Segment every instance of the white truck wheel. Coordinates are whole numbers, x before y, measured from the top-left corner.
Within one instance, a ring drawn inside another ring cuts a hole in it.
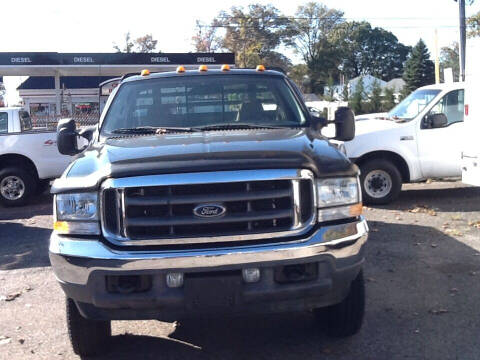
[[[360,164],[361,174],[360,181],[361,181],[363,200],[365,204],[386,204],[391,202],[397,198],[401,190],[402,182],[402,178],[400,173],[396,166],[391,162],[385,159],[374,159]]]

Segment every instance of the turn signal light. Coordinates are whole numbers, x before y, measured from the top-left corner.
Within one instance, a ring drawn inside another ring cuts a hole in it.
[[[53,226],[54,230],[60,233],[64,233],[65,234],[69,232],[69,226],[67,222],[63,221],[55,221]]]
[[[150,71],[147,69],[145,69],[141,71],[141,76],[146,76],[150,75]]]
[[[185,71],[185,67],[183,66],[178,66],[176,70],[177,73],[184,73]]]
[[[362,214],[363,210],[363,204],[361,203],[360,203],[350,206],[350,216],[359,216]]]
[[[228,64],[224,64],[223,66],[222,64],[221,71],[230,71],[230,66]]]
[[[257,71],[261,71],[259,72],[265,71],[265,66],[263,65],[257,65],[256,70]]]
[[[206,72],[208,69],[207,65],[200,65],[199,67],[199,71],[204,72]]]

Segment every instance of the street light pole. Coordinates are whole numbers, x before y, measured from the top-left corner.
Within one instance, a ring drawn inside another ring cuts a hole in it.
[[[465,81],[465,72],[466,38],[466,28],[465,5],[465,0],[458,0],[459,6],[459,26],[460,31],[459,54],[459,81]]]

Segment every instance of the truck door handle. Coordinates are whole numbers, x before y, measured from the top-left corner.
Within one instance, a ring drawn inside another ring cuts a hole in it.
[[[402,141],[414,140],[414,137],[412,136],[401,136],[400,139]]]

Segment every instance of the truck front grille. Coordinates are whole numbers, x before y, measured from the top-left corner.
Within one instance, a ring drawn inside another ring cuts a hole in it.
[[[107,180],[108,184],[104,185],[102,200],[103,214],[103,228],[106,238],[122,245],[154,244],[159,245],[190,244],[211,242],[229,244],[236,241],[251,240],[264,238],[267,243],[306,229],[315,215],[313,179],[310,172],[293,170],[259,170],[260,174],[250,171],[199,173],[171,175],[161,175]],[[201,211],[206,207],[225,213],[202,216]]]

